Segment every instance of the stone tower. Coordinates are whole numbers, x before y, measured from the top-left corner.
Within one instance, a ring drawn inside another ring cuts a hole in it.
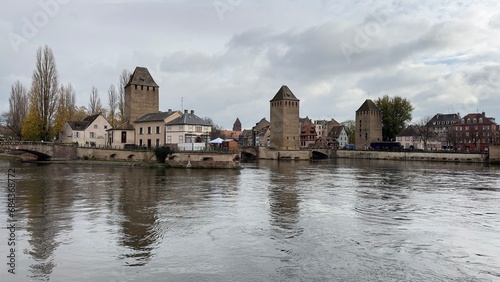
[[[133,122],[143,115],[150,113],[155,113],[159,111],[159,87],[153,79],[147,68],[141,67],[136,67],[136,68],[131,76],[129,81],[125,87],[125,120],[128,121]]]
[[[236,131],[242,131],[242,126],[240,121],[239,118],[237,118],[233,125],[233,129],[231,130]]]
[[[382,141],[382,115],[380,110],[375,103],[371,100],[367,99],[356,112],[355,141],[355,145],[357,150],[367,149],[370,145],[371,142],[378,141]]]
[[[283,85],[276,94],[272,100],[270,100],[270,128],[271,132],[270,139],[270,147],[279,150],[300,150],[300,135],[299,112],[299,101],[287,86]]]

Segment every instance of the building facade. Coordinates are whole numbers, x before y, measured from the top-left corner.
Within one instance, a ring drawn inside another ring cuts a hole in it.
[[[380,110],[375,103],[371,100],[367,99],[356,112],[355,141],[355,146],[357,150],[365,149],[369,148],[371,142],[382,141],[382,114]]]
[[[136,68],[131,76],[129,81],[125,87],[125,120],[133,122],[139,118],[149,113],[155,113],[159,112],[159,87],[155,82],[147,68],[141,67],[136,67]]]
[[[169,110],[170,111],[164,112],[149,113],[141,117],[134,121],[135,129],[135,139],[138,145],[144,147],[151,148],[165,146],[163,145],[167,144],[165,137],[165,124],[181,116],[181,112]]]
[[[487,117],[483,111],[482,113],[471,113],[459,119],[451,128],[454,148],[456,151],[469,152],[489,152],[489,148],[495,141],[497,126],[494,118]]]
[[[316,142],[317,137],[316,126],[313,122],[312,120],[307,117],[305,118],[300,118],[299,121],[301,127],[300,136],[300,145],[302,148],[306,148],[311,146],[315,144]]]
[[[210,134],[212,131],[212,125],[205,120],[195,115],[194,110],[189,111],[186,109],[182,115],[166,123],[166,145],[172,144],[181,150],[203,150],[206,148],[206,144],[209,142]]]
[[[453,145],[453,140],[451,134],[451,128],[456,122],[460,120],[460,114],[444,114],[438,113],[429,120],[426,125],[431,131],[437,134],[437,138],[441,144],[437,145],[438,149],[445,150],[452,149]]]
[[[85,117],[82,121],[68,121],[64,124],[62,129],[59,135],[59,141],[66,143],[73,143],[75,142],[79,144],[79,146],[102,147],[106,146],[107,138],[107,129],[111,128],[111,126],[107,120],[100,114],[96,114]]]
[[[283,85],[270,102],[270,147],[279,150],[300,150],[300,134],[299,111],[299,102],[300,102],[286,85]]]
[[[126,144],[135,144],[135,130],[131,123],[127,121],[110,129],[107,130],[108,141],[107,146],[116,149],[124,149]]]

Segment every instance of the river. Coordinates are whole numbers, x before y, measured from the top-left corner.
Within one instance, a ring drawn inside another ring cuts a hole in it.
[[[0,161],[0,222],[9,228],[0,228],[0,281],[445,281],[500,281],[500,167],[470,164],[354,160],[343,159],[320,162],[287,162],[267,161],[245,164],[241,170],[178,169],[21,163]]]

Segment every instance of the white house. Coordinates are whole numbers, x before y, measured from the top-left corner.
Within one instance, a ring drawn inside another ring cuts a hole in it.
[[[204,150],[209,140],[210,134],[212,130],[212,125],[205,120],[195,115],[192,109],[190,113],[186,109],[183,114],[179,117],[166,123],[166,144],[175,144],[179,150]]]
[[[124,149],[125,144],[135,144],[135,132],[134,128],[131,123],[127,121],[127,122],[121,124],[115,127],[108,129],[107,130],[108,141],[107,145],[113,148],[120,149]]]
[[[107,135],[106,129],[112,128],[107,120],[100,114],[96,114],[88,116],[81,121],[68,121],[64,124],[62,129],[59,135],[59,141],[67,143],[77,142],[81,146],[90,146],[103,147],[106,145]]]

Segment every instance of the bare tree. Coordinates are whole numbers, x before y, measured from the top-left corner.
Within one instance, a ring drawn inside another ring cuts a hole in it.
[[[209,117],[205,117],[204,120],[212,126],[212,129],[210,133],[210,139],[214,139],[219,137],[223,139],[225,139],[225,136],[222,131],[223,131],[222,127],[217,124]]]
[[[50,47],[46,46],[38,48],[36,56],[36,66],[32,78],[32,84],[30,92],[30,108],[25,123],[29,126],[23,126],[23,137],[33,140],[51,140],[53,135],[53,129],[54,117],[57,107],[59,89],[58,86],[58,74],[54,56]]]
[[[76,100],[75,96],[75,92],[71,84],[68,84],[68,86],[61,85],[59,91],[59,95],[58,102],[57,111],[55,115],[54,129],[54,133],[57,134],[60,132],[65,122],[73,119],[75,115],[76,109],[75,100]]]
[[[348,120],[341,123],[341,125],[345,127],[344,128],[348,136],[349,142],[350,144],[354,144],[355,142],[355,121],[353,120]]]
[[[6,124],[7,127],[12,131],[13,135],[12,137],[19,140],[22,138],[22,126],[25,119],[28,113],[28,103],[29,101],[28,92],[25,86],[18,80],[11,86],[11,91],[9,99],[9,111],[2,114],[2,118]]]
[[[115,119],[116,109],[118,105],[118,95],[116,91],[116,89],[114,85],[110,85],[109,89],[108,90],[108,95],[109,115],[109,119],[112,127],[115,123]]]
[[[427,151],[427,145],[429,141],[433,138],[435,138],[435,133],[429,123],[431,119],[431,117],[427,116],[425,118],[424,116],[416,126],[416,128],[418,135],[420,139],[423,143],[423,149]]]
[[[100,98],[98,92],[97,88],[93,86],[90,94],[90,98],[88,106],[88,114],[91,115],[95,114],[103,112],[102,111],[102,106]]]
[[[125,118],[125,87],[128,83],[130,79],[131,74],[128,70],[124,69],[121,74],[119,79],[118,100],[118,106],[117,104],[118,110],[118,119],[123,122]]]

